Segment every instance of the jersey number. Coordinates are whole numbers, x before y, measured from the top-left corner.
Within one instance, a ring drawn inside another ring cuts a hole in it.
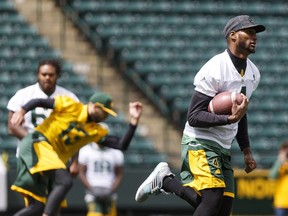
[[[111,173],[112,171],[112,167],[110,163],[108,162],[110,161],[101,160],[103,161],[95,161],[94,164],[94,172],[97,173]]]
[[[79,138],[87,137],[88,135],[86,131],[83,128],[77,127],[77,123],[75,122],[71,122],[66,130],[63,131],[59,136],[60,138],[64,140],[64,142],[66,145],[70,145],[79,140],[81,139]]]

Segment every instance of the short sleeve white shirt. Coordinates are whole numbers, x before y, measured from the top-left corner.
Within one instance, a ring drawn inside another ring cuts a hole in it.
[[[62,87],[58,86],[56,86],[55,90],[52,95],[48,96],[42,91],[39,85],[39,83],[36,83],[36,84],[26,87],[17,91],[14,96],[10,99],[7,105],[7,109],[14,112],[18,110],[28,102],[32,99],[43,98],[53,98],[58,95],[65,95],[70,97],[77,101],[79,101],[79,100],[75,94]],[[29,132],[33,131],[35,127],[41,123],[45,118],[49,116],[52,110],[39,107],[38,107],[34,110],[30,111],[25,114],[25,122],[23,123],[23,127],[27,128]]]
[[[225,51],[215,56],[208,61],[200,70],[196,75],[194,79],[195,90],[208,96],[213,97],[217,94],[226,91],[234,91],[240,93],[242,88],[246,88],[246,95],[249,99],[254,91],[257,87],[259,83],[260,79],[260,73],[258,69],[253,62],[247,59],[247,64],[244,77],[239,74],[232,61],[226,49]],[[233,140],[236,135],[238,129],[238,125],[237,123],[221,126],[211,127],[207,128],[203,128],[191,127],[188,122],[186,122],[184,132],[186,135],[197,138],[206,139],[217,142],[218,144],[227,149],[231,149],[231,144]]]
[[[123,166],[124,160],[124,156],[122,151],[116,149],[105,147],[101,148],[95,143],[91,143],[85,146],[80,149],[79,154],[78,160],[80,164],[87,166],[87,171],[86,176],[88,181],[90,185],[94,187],[98,187],[111,188],[115,179],[115,173],[114,171],[116,166]]]

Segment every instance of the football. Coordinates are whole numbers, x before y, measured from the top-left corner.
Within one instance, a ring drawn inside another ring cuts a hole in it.
[[[233,104],[233,100],[236,99],[237,104],[239,105],[242,103],[243,99],[240,93],[234,92],[222,92],[218,94],[210,101],[208,108],[208,112],[219,114],[227,115],[231,114],[232,104]]]

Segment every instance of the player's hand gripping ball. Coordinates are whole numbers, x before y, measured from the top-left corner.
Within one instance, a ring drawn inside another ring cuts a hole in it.
[[[236,102],[239,106],[242,103],[243,99],[241,94],[236,92],[224,92],[217,94],[210,102],[208,108],[208,112],[214,113],[217,114],[230,115],[232,110],[233,101],[236,100]]]

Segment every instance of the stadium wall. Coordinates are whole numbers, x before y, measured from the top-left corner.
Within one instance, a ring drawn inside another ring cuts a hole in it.
[[[135,193],[138,187],[151,171],[152,170],[138,169],[126,169],[122,185],[120,188],[118,196],[118,204],[120,215],[135,215],[139,216],[160,214],[163,215],[191,215],[194,209],[184,201],[177,197],[172,195],[166,195],[152,196],[145,202],[141,204],[136,203],[134,200]],[[251,174],[247,174],[239,170],[235,170],[235,179],[236,199],[234,203],[233,215],[273,215],[272,201],[275,184],[275,182],[267,178],[268,170],[258,170]],[[69,193],[67,198],[69,207],[63,211],[64,214],[71,215],[77,213],[76,215],[85,215],[86,209],[83,199],[85,189],[78,179],[75,179],[73,188]],[[1,205],[7,201],[7,211],[0,209],[0,215],[7,216],[12,215],[12,213],[23,207],[24,203],[22,197],[9,189],[16,176],[16,170],[10,170],[7,174],[7,182],[6,186],[8,198],[3,201],[4,196],[1,195]],[[2,188],[5,183],[2,178],[1,182]],[[177,176],[178,172],[174,170]]]

